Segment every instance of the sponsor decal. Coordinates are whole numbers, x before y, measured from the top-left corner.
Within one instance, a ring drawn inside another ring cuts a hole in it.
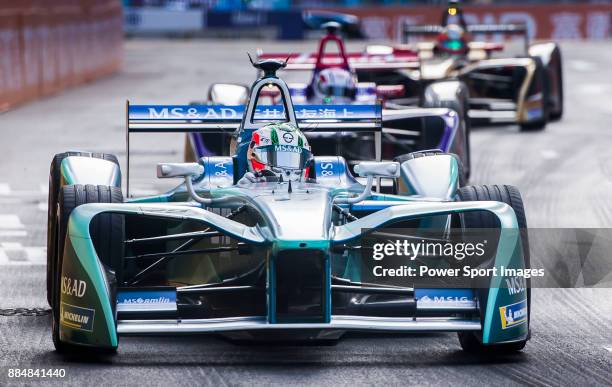
[[[117,296],[117,312],[124,312],[147,311],[177,311],[176,296],[175,289],[169,289],[167,290],[162,290],[146,291],[140,290],[136,291],[132,290],[128,290],[120,291]]]
[[[91,332],[93,329],[95,311],[96,310],[72,305],[62,302],[60,310],[60,324],[69,328]]]
[[[282,136],[286,143],[292,143],[294,139],[294,135],[289,132],[285,132]]]
[[[470,299],[464,296],[436,296],[430,297],[426,295],[419,299],[419,302],[429,303],[430,302],[436,303],[441,302],[466,302]]]
[[[415,297],[419,305],[427,307],[475,307],[475,298],[473,292],[469,289],[415,289]]]
[[[509,295],[514,295],[519,294],[524,292],[526,287],[525,281],[524,277],[513,276],[515,277],[505,278],[505,280]]]
[[[340,174],[340,167],[337,162],[323,161],[325,162],[316,162],[316,171],[317,177],[325,177],[330,178]]]
[[[543,112],[541,108],[533,108],[527,110],[527,118],[530,120],[534,119],[541,118],[543,114]]]
[[[85,295],[87,286],[86,282],[82,280],[79,280],[64,276],[61,276],[61,293],[67,295],[76,297],[81,298]]]
[[[528,301],[524,300],[510,305],[500,307],[499,309],[501,320],[502,329],[506,329],[523,324],[527,321],[528,314],[527,303]]]
[[[275,145],[274,149],[275,149],[276,152],[287,152],[298,153],[302,153],[302,148],[300,147],[288,145]]]
[[[188,118],[208,120],[229,119],[239,118],[239,114],[242,114],[237,109],[231,108],[221,108],[213,107],[205,108],[183,107],[180,106],[176,107],[163,107],[159,108],[153,107],[148,107],[149,119],[181,119]]]
[[[245,106],[218,106],[148,105],[130,105],[129,110],[129,120],[179,120],[190,119],[208,121],[239,121],[244,113]],[[301,120],[314,119],[341,119],[345,118],[356,119],[380,119],[380,109],[378,105],[294,105],[296,118]],[[285,119],[284,105],[271,105],[265,108],[255,108],[254,120],[271,119]]]

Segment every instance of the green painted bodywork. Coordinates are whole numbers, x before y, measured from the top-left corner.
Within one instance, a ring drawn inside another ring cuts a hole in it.
[[[115,302],[103,268],[96,254],[89,232],[89,223],[93,217],[104,210],[104,204],[88,205],[78,206],[71,214],[66,245],[62,275],[79,278],[87,282],[87,294],[80,299],[62,294],[61,301],[80,307],[95,309],[94,327],[92,332],[84,332],[61,325],[61,340],[68,342],[94,346],[117,347],[116,318],[111,302]],[[526,299],[526,292],[511,296],[499,279],[488,290],[487,305],[481,305],[482,316],[482,341],[486,344],[515,341],[525,339],[529,328],[526,323],[502,330],[499,308]],[[520,235],[514,211],[507,204],[492,212],[501,222],[501,234],[494,262],[495,267],[524,268]],[[301,244],[306,243],[307,248],[321,249],[326,252],[326,270],[331,278],[330,240],[303,241],[277,240],[271,241],[270,255],[267,260],[274,259],[275,252],[286,249],[304,248]],[[372,196],[371,200],[384,205],[384,201],[403,202],[409,205],[420,200],[413,198],[391,195],[376,195]],[[172,202],[178,196],[175,192],[158,196],[132,200],[131,203],[159,203]],[[342,276],[358,282],[361,276],[359,263],[348,260]],[[223,188],[209,192],[213,198],[237,193],[234,188]],[[327,322],[331,316],[331,284],[328,280],[326,295],[326,304]],[[269,300],[275,299],[274,286],[269,286],[268,291]],[[274,316],[273,303],[269,303],[269,316]],[[268,271],[268,284],[274,276],[274,271]],[[337,189],[333,194],[338,194],[344,190]],[[465,211],[456,210],[447,213],[457,213]]]
[[[86,293],[81,297],[61,293],[60,302],[82,308],[93,309],[93,328],[91,332],[69,327],[60,321],[60,339],[65,342],[108,348],[116,348],[118,344],[115,321],[115,317],[111,303],[112,297],[104,270],[95,251],[91,238],[84,237],[75,235],[88,235],[90,217],[80,217],[78,213],[71,216],[69,222],[69,235],[66,239],[65,250],[62,267],[62,277],[86,281]]]

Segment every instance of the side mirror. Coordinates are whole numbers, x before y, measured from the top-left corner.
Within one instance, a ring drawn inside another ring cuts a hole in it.
[[[339,197],[334,200],[335,203],[357,203],[367,198],[371,194],[374,178],[382,178],[380,177],[392,178],[400,176],[400,164],[397,162],[386,162],[364,161],[356,165],[354,168],[355,173],[362,177],[367,177],[367,182],[363,191],[357,197]]]
[[[166,178],[189,177],[196,177],[201,175],[204,171],[204,167],[197,163],[158,163],[157,166],[157,178]]]
[[[384,162],[364,161],[357,164],[354,168],[355,173],[362,177],[382,177],[391,178],[400,176],[400,164],[397,162]]]

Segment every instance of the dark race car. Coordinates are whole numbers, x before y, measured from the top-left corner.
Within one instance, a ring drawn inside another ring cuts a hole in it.
[[[542,130],[550,120],[559,120],[563,114],[563,89],[561,52],[559,46],[552,42],[529,43],[526,25],[467,25],[462,11],[456,2],[451,2],[442,19],[441,25],[403,26],[404,44],[395,46],[371,45],[365,51],[371,55],[391,55],[412,51],[418,53],[418,61],[403,69],[385,70],[357,69],[358,81],[375,82],[380,85],[389,84],[403,84],[407,94],[393,102],[402,105],[416,105],[427,99],[431,85],[443,80],[457,80],[466,86],[469,91],[469,119],[475,123],[517,123],[524,130]],[[506,43],[488,42],[476,39],[489,34],[519,35],[523,37],[521,53],[516,55],[504,55],[510,48]],[[416,37],[422,38],[415,42]]]

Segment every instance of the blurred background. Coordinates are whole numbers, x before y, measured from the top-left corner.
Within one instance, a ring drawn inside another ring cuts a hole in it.
[[[399,27],[402,23],[419,24],[439,22],[440,12],[446,2],[438,0],[157,0],[0,0],[0,112],[20,103],[116,72],[120,68],[124,37],[223,38],[231,39],[244,38],[254,39],[301,40],[318,36],[320,24],[331,20],[339,22],[346,37],[358,39],[399,40]],[[530,1],[490,0],[463,1],[467,22],[472,23],[524,23],[528,26],[530,38],[563,40],[570,39],[602,40],[610,37],[612,3],[608,1],[567,0],[563,1],[534,0]]]

